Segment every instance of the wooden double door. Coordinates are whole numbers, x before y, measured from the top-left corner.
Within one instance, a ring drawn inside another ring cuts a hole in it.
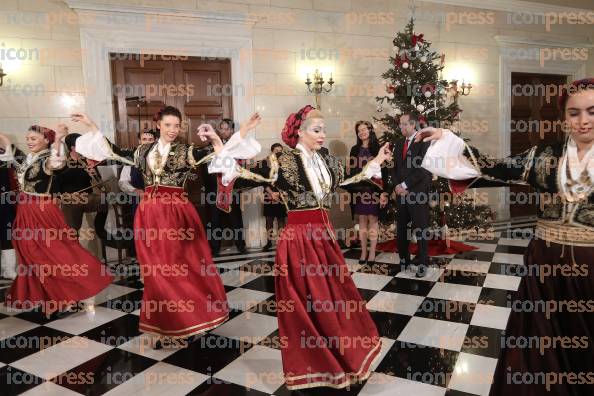
[[[214,123],[223,118],[232,118],[232,96],[226,93],[231,92],[231,68],[229,59],[213,59],[177,56],[154,55],[149,61],[134,54],[112,54],[111,61],[113,102],[116,124],[115,138],[117,144],[123,147],[136,147],[138,130],[144,131],[155,127],[154,116],[164,105],[176,106],[182,113],[183,119],[179,140],[184,142],[201,144],[195,134],[198,125],[204,122]]]
[[[511,155],[520,153],[536,145],[546,143],[551,144],[563,140],[564,136],[559,120],[561,115],[557,106],[558,94],[561,88],[567,81],[567,76],[531,73],[514,73],[512,75],[511,120],[512,124],[510,128],[511,132],[510,147]],[[527,202],[534,197],[534,190],[528,186],[511,186],[510,191],[510,217],[536,215],[536,204]],[[553,94],[547,98],[547,91]]]

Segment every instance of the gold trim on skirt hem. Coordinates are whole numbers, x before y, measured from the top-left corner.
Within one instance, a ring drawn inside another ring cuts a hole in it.
[[[359,370],[356,374],[350,373],[344,373],[334,376],[335,379],[346,377],[346,379],[339,383],[328,381],[319,381],[311,383],[307,383],[292,385],[287,384],[289,381],[293,381],[297,382],[305,378],[328,377],[328,375],[323,373],[315,373],[298,376],[288,377],[285,380],[286,389],[293,390],[304,389],[316,387],[330,387],[336,389],[341,389],[359,382],[366,380],[371,375],[371,367],[380,356],[382,341],[380,340],[372,349],[368,354],[361,365]],[[362,373],[366,370],[364,368],[367,364],[369,360],[377,351],[377,354],[370,363],[365,373]]]
[[[139,324],[139,330],[145,333],[150,333],[169,337],[174,338],[183,338],[206,332],[215,328],[219,326],[229,319],[229,315],[228,313],[224,316],[219,318],[212,321],[188,327],[184,329],[172,331],[166,331],[159,328],[155,326],[151,326],[146,324]],[[201,327],[201,328],[195,331],[181,335],[176,335],[174,334],[197,328],[197,327]],[[207,327],[202,327],[203,326],[209,326]]]

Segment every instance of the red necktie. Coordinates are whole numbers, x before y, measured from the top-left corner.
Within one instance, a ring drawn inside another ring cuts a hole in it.
[[[402,155],[402,159],[404,160],[406,156],[409,144],[409,140],[407,139],[406,138],[403,148]]]

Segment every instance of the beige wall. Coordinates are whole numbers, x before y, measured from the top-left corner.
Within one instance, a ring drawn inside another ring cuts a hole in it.
[[[374,97],[381,92],[380,74],[390,67],[386,56],[391,53],[391,41],[395,33],[403,28],[410,15],[408,0],[246,0],[224,1],[196,0],[101,0],[106,3],[237,13],[259,18],[253,29],[255,108],[263,115],[265,122],[257,132],[265,150],[277,140],[287,114],[314,100],[306,93],[301,72],[306,67],[330,67],[337,82],[333,93],[323,96],[323,108],[326,115],[331,149],[338,154],[345,154],[354,141],[353,122],[359,119],[369,119],[377,115]],[[9,75],[0,89],[0,130],[21,141],[28,125],[35,123],[54,125],[74,110],[83,110],[85,105],[81,57],[86,50],[80,47],[79,30],[75,13],[59,0],[3,0],[0,4],[0,33],[2,49],[23,47],[32,57],[21,62],[17,70],[2,62]],[[493,154],[499,154],[499,142],[504,131],[500,130],[499,78],[500,60],[496,35],[536,37],[574,42],[594,42],[594,30],[591,25],[553,25],[549,31],[544,25],[507,24],[507,12],[463,8],[418,1],[416,32],[421,32],[440,51],[445,53],[448,68],[460,63],[472,71],[475,88],[470,96],[461,99],[463,118],[470,126],[463,129],[464,135],[472,139],[474,144]],[[486,23],[453,22],[468,16],[469,11],[479,18],[486,17]],[[594,64],[590,50],[586,75],[594,75]],[[590,2],[574,0],[572,4],[585,7]],[[552,4],[565,4],[569,2],[548,0]]]

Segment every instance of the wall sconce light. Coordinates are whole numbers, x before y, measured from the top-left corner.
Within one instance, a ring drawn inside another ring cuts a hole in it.
[[[329,93],[333,88],[334,81],[331,72],[330,77],[327,83],[330,87],[324,87],[325,82],[322,73],[320,73],[318,69],[316,69],[313,76],[313,80],[314,81],[310,80],[309,73],[307,73],[307,77],[305,83],[308,87],[308,91],[315,94],[316,102],[316,108],[321,111],[321,93]]]
[[[3,84],[3,78],[7,75],[4,71],[1,64],[0,65],[0,86],[4,85]]]
[[[459,87],[458,84],[458,80],[451,80],[447,89],[451,92],[455,102],[457,103],[458,97],[461,96],[467,96],[469,95],[472,88],[472,86],[469,82],[467,85],[463,79],[462,83]]]

